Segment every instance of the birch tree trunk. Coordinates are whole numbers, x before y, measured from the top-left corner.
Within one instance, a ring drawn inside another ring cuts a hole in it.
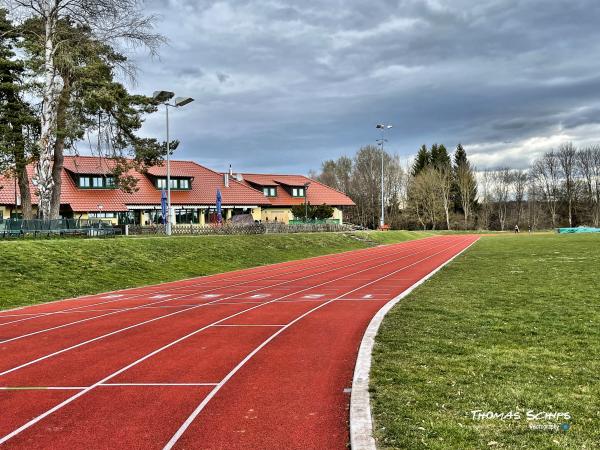
[[[54,34],[57,23],[56,12],[50,2],[44,2],[45,24],[44,67],[42,106],[40,121],[39,156],[34,177],[34,182],[38,190],[39,202],[39,210],[42,218],[47,219],[51,218],[51,209],[54,186],[54,181],[52,173],[56,135],[56,114],[62,86],[54,63]]]

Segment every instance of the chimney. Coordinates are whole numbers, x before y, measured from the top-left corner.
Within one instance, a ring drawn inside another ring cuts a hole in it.
[[[224,185],[225,187],[229,187],[229,173],[225,173],[224,176]]]
[[[242,182],[243,181],[243,177],[242,173],[237,173],[236,175],[236,179],[238,182]]]
[[[232,166],[230,163],[229,168],[229,176],[233,176]]]

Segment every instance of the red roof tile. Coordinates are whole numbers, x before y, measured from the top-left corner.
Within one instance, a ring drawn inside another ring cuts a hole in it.
[[[355,206],[354,202],[345,194],[310,178],[300,175],[250,174],[242,174],[243,180],[250,186],[278,186],[276,197],[267,197],[272,206],[290,206],[304,203],[304,197],[294,197],[285,189],[293,186],[297,187],[301,187],[310,182],[307,192],[307,200],[313,205],[327,204],[333,206]]]
[[[65,157],[65,169],[62,174],[62,189],[61,204],[70,205],[71,209],[78,212],[97,211],[101,203],[104,211],[127,211],[127,205],[161,205],[161,191],[156,189],[149,177],[134,170],[128,173],[138,180],[136,193],[126,193],[118,189],[79,189],[67,171],[82,174],[108,174],[112,161],[95,157],[70,157]],[[207,206],[215,204],[217,188],[221,190],[223,205],[236,206],[252,206],[269,205],[268,201],[262,193],[230,177],[229,187],[225,187],[223,175],[190,161],[171,161],[173,176],[184,176],[193,178],[191,189],[183,191],[171,190],[172,201],[173,205],[190,205]],[[0,175],[0,204],[14,204],[15,191],[14,180]],[[150,169],[149,173],[161,176],[166,168],[161,166]],[[32,201],[37,204],[35,188],[31,183]],[[33,167],[29,166],[30,180],[33,174]]]

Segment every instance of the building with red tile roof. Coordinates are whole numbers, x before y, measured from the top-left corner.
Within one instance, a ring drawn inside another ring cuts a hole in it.
[[[146,224],[160,222],[161,202],[162,189],[166,189],[166,166],[150,167],[144,174],[131,168],[127,175],[134,177],[137,181],[134,192],[129,193],[114,187],[111,173],[115,164],[113,160],[97,157],[65,157],[62,176],[61,213],[64,217],[87,218],[105,218],[115,221]],[[263,205],[267,206],[269,202],[262,193],[244,184],[191,161],[177,161],[171,161],[171,201],[177,223],[203,223],[214,218],[217,190],[221,192],[224,217],[229,218],[236,214],[252,214],[256,220],[260,220],[260,210]],[[0,176],[0,208],[5,218],[18,211],[20,194],[15,189],[14,179]],[[35,186],[31,182],[32,203],[37,206],[38,199],[35,193]],[[32,181],[33,166],[27,168]]]
[[[291,207],[306,201],[313,205],[327,204],[334,207],[334,219],[343,222],[342,207],[355,205],[351,199],[344,194],[309,178],[299,175],[247,174],[218,173],[192,161],[176,161],[171,161],[171,197],[175,223],[206,223],[215,220],[217,190],[221,191],[223,215],[226,220],[231,219],[234,215],[247,214],[257,221],[277,221],[286,223],[293,218]],[[86,156],[66,156],[62,175],[61,212],[62,217],[89,218],[99,218],[122,223],[151,224],[161,222],[161,200],[162,190],[167,188],[166,165],[154,166],[143,172],[132,169],[126,174],[137,180],[134,193],[115,188],[112,173],[116,165],[112,159]],[[0,175],[0,219],[19,215],[20,197],[14,178]],[[34,208],[38,203],[35,187],[31,181],[30,187]],[[32,181],[34,169],[29,165],[28,172]]]
[[[269,201],[269,206],[262,207],[262,221],[282,221],[286,223],[294,218],[291,209],[294,205],[300,205],[306,202],[315,206],[324,204],[334,207],[333,219],[343,223],[343,217],[342,207],[355,206],[353,201],[345,194],[310,178],[300,175],[240,173],[234,177],[248,186],[262,191]]]

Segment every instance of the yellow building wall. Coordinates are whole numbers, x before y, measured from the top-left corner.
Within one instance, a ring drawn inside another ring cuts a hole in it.
[[[343,223],[343,214],[342,210],[338,208],[334,208],[333,217],[331,218],[338,220],[340,224]]]
[[[264,209],[263,207],[261,217],[262,222],[282,222],[287,224],[289,221],[293,219],[293,215],[290,208],[270,208]]]
[[[261,217],[263,222],[267,222],[267,217],[269,222],[274,221],[277,217],[277,221],[287,223],[295,218],[292,213],[291,208],[263,208]],[[339,208],[333,208],[333,214],[332,219],[335,219],[339,221],[339,223],[343,223],[343,211]]]
[[[251,213],[254,221],[261,221],[262,219],[262,208],[258,207],[260,208],[254,208]]]
[[[4,207],[0,207],[0,218],[3,219],[9,219],[10,217],[10,213],[9,209]]]

